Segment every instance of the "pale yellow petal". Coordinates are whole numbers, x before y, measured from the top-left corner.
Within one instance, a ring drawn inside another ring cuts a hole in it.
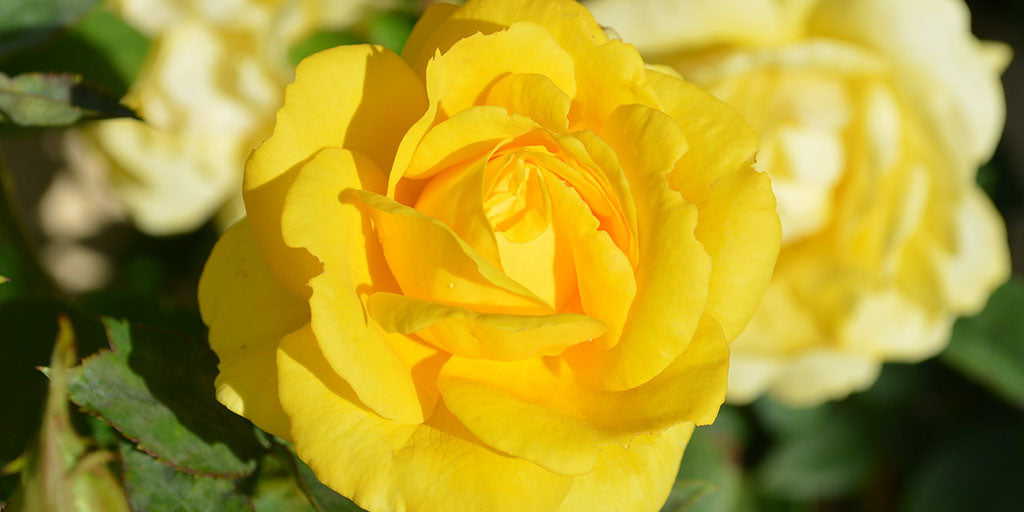
[[[952,218],[955,245],[952,251],[938,249],[933,253],[946,303],[959,315],[971,315],[980,311],[984,306],[990,293],[1010,276],[1010,265],[1006,231],[1003,220],[984,192],[972,184],[967,184],[961,202],[955,207]]]
[[[587,5],[600,23],[609,27],[625,41],[635,45],[646,54],[656,54],[715,45],[744,44],[767,44],[778,43],[801,35],[807,11],[818,0],[594,0]]]
[[[773,383],[771,391],[772,396],[793,407],[813,407],[826,401],[842,399],[853,392],[865,390],[875,382],[881,369],[881,363],[877,358],[858,353],[836,351],[823,348],[805,352],[787,362],[787,366]]]
[[[999,139],[1005,119],[1005,100],[998,69],[993,69],[984,45],[971,33],[970,16],[967,5],[959,1],[907,0],[896,2],[885,0],[864,0],[853,2],[842,0],[822,0],[811,20],[811,28],[815,33],[858,42],[881,52],[891,64],[896,83],[913,103],[928,115],[930,123],[941,135],[941,142],[960,158],[958,163],[971,169],[990,158]]]

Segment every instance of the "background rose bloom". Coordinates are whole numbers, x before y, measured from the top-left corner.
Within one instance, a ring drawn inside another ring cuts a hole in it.
[[[752,169],[755,136],[734,111],[678,77],[647,69],[633,47],[607,38],[588,12],[573,1],[530,2],[483,0],[458,7],[442,3],[426,11],[400,57],[378,46],[344,46],[316,54],[300,63],[271,137],[248,159],[243,187],[248,218],[229,230],[215,248],[199,285],[200,306],[220,362],[218,399],[269,432],[290,439],[321,481],[369,510],[654,510],[665,500],[694,423],[711,423],[724,397],[729,341],[742,331],[769,279],[781,233],[768,177]]]
[[[135,224],[144,232],[158,236],[193,231],[216,215],[222,226],[228,226],[244,214],[240,196],[241,169],[251,149],[270,133],[274,113],[282,101],[281,90],[294,76],[288,57],[289,48],[320,28],[342,28],[354,22],[367,7],[366,2],[354,0],[115,0],[109,5],[130,24],[153,39],[151,50],[124,103],[136,108],[146,122],[127,119],[98,122],[73,133],[73,151],[66,152],[72,167],[101,167]],[[67,223],[62,219],[55,219],[51,224]]]
[[[990,158],[1002,128],[1005,108],[999,76],[1009,57],[1003,45],[980,42],[970,34],[967,8],[960,2],[949,0],[835,0],[755,1],[654,0],[640,1],[599,0],[592,3],[596,15],[657,62],[669,64],[740,111],[759,133],[760,145],[757,166],[772,176],[783,226],[783,250],[762,307],[733,347],[728,398],[744,403],[768,390],[791,405],[811,405],[873,384],[883,361],[917,361],[934,355],[946,345],[954,318],[979,311],[992,289],[1007,278],[1009,271],[1004,225],[985,194],[974,184],[975,169]]]

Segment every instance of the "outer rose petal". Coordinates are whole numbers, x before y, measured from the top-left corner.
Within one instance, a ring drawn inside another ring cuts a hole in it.
[[[975,163],[989,160],[1000,136],[1005,118],[1005,98],[998,75],[1001,69],[993,69],[991,60],[985,55],[989,50],[971,34],[969,12],[964,2],[949,0],[908,0],[896,2],[885,0],[822,0],[810,24],[814,30],[830,36],[857,41],[880,51],[900,71],[896,76],[908,97],[919,104],[930,117],[931,125],[943,132],[942,144],[956,154],[973,175]],[[936,94],[937,87],[943,94]]]
[[[367,318],[363,303],[366,289],[398,289],[385,264],[379,243],[371,233],[369,217],[362,212],[363,205],[341,196],[348,190],[383,190],[384,174],[365,157],[343,149],[329,148],[322,151],[301,166],[285,200],[281,223],[284,240],[290,247],[305,248],[322,263],[322,271],[309,282],[313,292],[309,302],[312,330],[333,370],[349,383],[363,402],[383,416],[397,421],[411,423],[422,421],[432,405],[432,384],[420,385],[419,394],[410,369],[420,360],[404,361],[402,348],[418,343],[401,335],[389,334]]]
[[[639,387],[619,392],[595,390],[577,379],[567,365],[557,358],[540,358],[516,362],[483,361],[454,357],[445,364],[439,377],[439,387],[446,405],[475,435],[501,451],[533,461],[556,473],[581,475],[590,472],[599,459],[599,454],[613,445],[628,447],[636,436],[660,431],[682,423],[708,424],[713,421],[724,398],[729,355],[728,346],[716,321],[705,315],[689,347],[665,371]]]
[[[698,209],[669,188],[665,175],[686,150],[686,142],[675,122],[665,114],[639,105],[618,108],[608,122],[603,136],[616,151],[631,187],[637,211],[640,244],[636,278],[637,294],[619,342],[614,348],[606,350],[597,343],[585,343],[567,350],[566,358],[575,373],[588,383],[609,390],[623,390],[642,384],[662,371],[685,350],[693,336],[706,305],[711,268],[710,259],[692,233],[697,225]]]
[[[481,95],[500,78],[508,74],[527,73],[541,73],[548,78],[561,90],[571,97],[575,95],[577,88],[573,59],[544,28],[533,23],[522,21],[511,24],[507,29],[489,34],[477,34],[458,41],[443,54],[435,56],[427,66],[425,82],[430,103],[439,105],[441,114],[450,116],[476,104]]]
[[[545,1],[523,2],[519,0],[500,0],[487,2],[476,2],[453,9],[449,8],[428,9],[429,16],[425,15],[428,21],[422,28],[417,24],[402,55],[416,71],[422,72],[436,51],[445,52],[456,42],[477,32],[488,34],[501,30],[516,22],[527,21],[540,25],[553,35],[560,45],[575,56],[591,47],[604,43],[607,39],[603,31],[586,8],[576,2],[562,1]]]
[[[592,473],[574,478],[572,488],[556,512],[572,512],[580,510],[591,512],[644,512],[657,509],[664,504],[671,490],[685,448],[693,431],[693,424],[680,424],[661,433],[639,436],[630,443],[629,447],[609,446],[603,450]]]
[[[704,245],[712,259],[712,274],[708,309],[720,322],[727,339],[733,339],[740,334],[755,311],[772,274],[781,239],[781,228],[769,177],[751,168],[758,141],[748,124],[730,107],[696,87],[680,79],[650,70],[648,76],[670,115],[674,118],[689,143],[689,149],[677,163],[668,180],[687,200],[697,204],[700,213],[696,236]]]
[[[737,352],[733,353],[728,395],[729,403],[748,403],[766,391],[784,403],[793,407],[805,407],[819,404],[824,400],[845,398],[850,393],[868,388],[877,379],[882,364],[874,357],[861,353],[840,351],[828,349],[814,349],[802,352],[792,359],[782,359],[775,356],[764,357]]]
[[[572,482],[572,478],[553,474],[527,461],[498,453],[484,445],[470,433],[440,403],[423,425],[402,425],[381,418],[360,404],[348,384],[335,375],[322,356],[310,331],[303,329],[285,338],[277,355],[282,406],[292,419],[292,432],[297,454],[310,465],[322,482],[369,510],[416,510],[428,512],[552,510],[562,501]]]
[[[960,314],[970,315],[978,312],[984,307],[990,291],[1010,276],[1010,265],[1006,231],[1003,221],[987,196],[972,184],[953,213],[954,250],[952,254],[941,250],[934,253],[946,301]]]
[[[289,422],[280,405],[276,372],[275,354],[280,339],[308,322],[309,314],[306,304],[292,295],[275,280],[261,258],[252,230],[247,220],[243,219],[230,228],[216,244],[200,278],[198,294],[203,321],[210,327],[209,342],[219,359],[219,374],[216,380],[217,398],[232,411],[249,419],[262,429],[280,437],[289,438]]]
[[[716,44],[725,45],[739,43],[765,44],[776,43],[799,35],[808,9],[819,0],[594,0],[587,5],[598,20],[608,25],[625,40],[635,45],[644,53],[668,52],[693,45]]]
[[[400,138],[427,107],[422,84],[403,61],[389,50],[376,46],[338,46],[303,59],[296,69],[296,81],[286,89],[284,103],[278,114],[273,135],[253,152],[246,165],[243,194],[250,219],[269,267],[292,292],[301,296],[308,295],[305,282],[319,271],[316,262],[302,251],[286,248],[280,234],[280,219],[284,198],[295,176],[297,165],[312,157],[319,150],[329,147],[343,147],[365,154],[380,168],[388,169]]]

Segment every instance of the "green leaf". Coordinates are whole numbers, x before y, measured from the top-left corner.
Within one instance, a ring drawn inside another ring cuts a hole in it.
[[[866,422],[871,420],[830,404],[812,409],[789,409],[767,399],[761,399],[755,405],[755,409],[765,423],[775,430],[779,438],[767,454],[757,470],[758,483],[767,494],[795,500],[815,500],[845,496],[858,490],[874,468],[879,456],[873,430]]]
[[[105,318],[104,322],[112,349],[89,358],[71,372],[69,389],[73,400],[85,410],[102,418],[124,435],[137,443],[141,449],[182,470],[205,475],[234,477],[251,474],[256,466],[256,459],[262,450],[249,423],[229,411],[216,401],[214,391],[217,359],[205,344],[190,336]]]
[[[292,474],[310,503],[317,512],[364,512],[361,508],[347,498],[337,493],[319,481],[312,470],[289,449],[280,443],[274,442],[273,453],[286,468]]]
[[[125,486],[133,510],[144,511],[188,512],[253,512],[253,506],[245,495],[239,491],[235,481],[228,479],[191,475],[177,470],[132,447],[129,443],[120,443]]]
[[[681,512],[691,510],[698,501],[707,496],[718,491],[719,487],[715,484],[704,480],[694,479],[677,479],[674,484],[671,490],[668,498],[662,509],[663,512]]]
[[[288,53],[288,57],[289,61],[293,66],[298,64],[304,58],[320,51],[342,45],[357,44],[364,42],[359,38],[351,33],[346,31],[334,31],[326,30],[317,32],[313,34],[291,47]]]
[[[1024,441],[1021,422],[1009,422],[1002,418],[979,418],[975,424],[944,439],[942,443],[930,450],[908,480],[903,510],[907,512],[955,512],[971,510],[1018,510],[1024,501],[1024,488],[1022,484],[1021,462],[1024,458]]]
[[[95,4],[97,0],[3,0],[0,4],[0,58],[20,49],[28,47],[41,41],[56,31],[70,24],[80,17]]]
[[[36,370],[37,366],[46,365],[57,333],[56,317],[60,310],[59,306],[49,301],[34,301],[0,302],[0,325],[3,329],[0,339],[0,390],[18,390],[14,392],[0,391],[0,467],[4,466],[22,454],[28,447],[42,420],[44,404],[49,384],[45,376]],[[15,287],[17,281],[0,288]]]
[[[147,55],[151,44],[149,39],[106,7],[96,6],[81,21],[45,43],[19,53],[4,61],[0,69],[9,75],[32,72],[68,72],[81,75],[84,81],[94,84],[116,97],[121,97],[128,91]]]
[[[742,509],[740,499],[743,486],[742,470],[739,464],[742,439],[745,429],[742,418],[736,409],[723,406],[714,425],[696,428],[684,452],[677,479],[666,503],[662,508],[662,512],[734,512]]]
[[[0,271],[3,275],[6,283],[0,287],[0,304],[15,299],[23,299],[28,297],[48,299],[52,297],[52,287],[48,277],[38,262],[37,253],[26,237],[22,221],[13,200],[13,182],[1,158],[0,160]],[[54,337],[49,335],[47,345],[51,344]]]
[[[0,122],[6,122],[21,126],[68,126],[82,120],[122,117],[135,117],[134,113],[115,99],[84,83],[79,76],[71,74],[52,74],[28,73],[10,77],[0,72]]]
[[[10,503],[10,512],[45,510],[55,512],[78,512],[82,510],[101,510],[115,512],[128,512],[128,504],[120,487],[105,463],[113,458],[109,452],[100,451],[88,452],[85,440],[79,437],[73,426],[68,408],[67,387],[68,370],[77,358],[71,322],[66,316],[60,316],[57,340],[54,345],[50,365],[46,372],[50,380],[49,389],[38,440],[24,458],[20,487]]]
[[[1014,277],[994,292],[984,310],[978,316],[958,320],[954,327],[950,344],[940,357],[944,362],[971,378],[987,386],[999,395],[1019,407],[1024,407],[1024,313],[1024,282],[1018,277]]]
[[[369,38],[372,43],[379,44],[388,48],[396,53],[400,54],[417,20],[417,16],[411,13],[391,11],[393,12],[381,12],[376,14],[370,19],[369,28]]]
[[[261,461],[258,477],[252,500],[256,512],[316,512],[303,492],[292,474],[284,464],[290,464],[290,461],[281,462],[277,456],[267,455]]]

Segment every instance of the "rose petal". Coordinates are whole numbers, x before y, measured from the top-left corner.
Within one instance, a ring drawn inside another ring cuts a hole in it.
[[[534,462],[556,473],[579,475],[591,472],[602,450],[613,444],[628,446],[637,435],[661,431],[683,422],[712,423],[724,398],[729,354],[727,345],[716,322],[706,315],[690,346],[665,371],[641,386],[622,392],[598,391],[581,382],[564,362],[556,358],[539,358],[510,362],[486,361],[452,357],[440,371],[439,386],[445,404],[477,437],[499,450]]]
[[[642,512],[659,509],[667,500],[675,479],[684,450],[693,431],[693,424],[681,424],[658,434],[642,435],[633,439],[628,447],[613,445],[603,449],[592,472],[575,478],[569,492],[556,512],[570,512],[580,510],[591,512]]]
[[[440,403],[422,425],[403,425],[379,417],[360,403],[346,382],[334,374],[319,350],[310,330],[303,329],[285,338],[278,353],[279,381],[289,383],[281,389],[282,406],[292,420],[292,436],[298,455],[310,465],[320,481],[369,510],[416,510],[435,512],[482,510],[509,511],[554,509],[563,498],[572,482],[572,478],[553,474],[527,461],[501,454],[485,446],[470,433]]]
[[[209,326],[209,344],[219,358],[219,374],[215,382],[218,400],[235,413],[244,416],[261,428],[283,438],[289,438],[289,420],[279,405],[275,363],[275,354],[280,338],[308,323],[309,311],[304,301],[293,296],[275,280],[261,258],[252,229],[247,220],[243,219],[231,227],[216,244],[200,278],[198,290],[200,309],[204,323]],[[264,378],[253,379],[254,374]]]
[[[363,402],[381,415],[399,422],[418,423],[428,414],[436,397],[432,383],[417,383],[411,374],[411,368],[432,355],[430,351],[416,350],[416,342],[401,335],[387,333],[367,319],[362,297],[375,290],[396,290],[397,286],[387,268],[378,242],[371,232],[369,216],[363,212],[364,205],[342,196],[344,191],[352,189],[383,189],[384,174],[366,157],[341,149],[324,149],[301,167],[286,199],[281,224],[285,242],[291,247],[305,248],[322,263],[322,272],[308,282],[313,291],[309,303],[311,311],[311,328],[333,370],[350,384]],[[412,360],[404,359],[403,354],[413,355]]]
[[[524,287],[511,279],[482,258],[448,227],[439,221],[381,195],[359,190],[352,193],[369,208],[389,266],[404,295],[428,301],[460,306],[483,312],[518,314],[544,314],[552,312],[551,307]]]
[[[619,343],[607,351],[598,343],[585,343],[568,349],[566,356],[575,373],[584,380],[603,389],[622,390],[640,385],[661,372],[687,348],[706,306],[711,269],[710,258],[693,234],[697,225],[698,209],[669,188],[665,175],[686,149],[686,142],[675,122],[665,114],[639,105],[618,108],[601,135],[615,149],[631,187],[637,210],[639,237],[639,261],[636,268],[637,294]]]
[[[732,109],[695,86],[677,78],[652,71],[648,75],[666,108],[688,140],[690,146],[668,177],[673,189],[679,191],[686,200],[697,204],[700,214],[695,234],[711,257],[712,269],[708,309],[720,322],[728,340],[734,339],[743,329],[756,309],[771,277],[781,240],[781,228],[769,177],[752,169],[753,157],[757,147],[756,138],[747,123]]]
[[[338,47],[318,53],[303,60],[296,69],[296,81],[286,89],[284,103],[278,114],[274,132],[250,157],[246,164],[243,195],[250,220],[270,269],[296,295],[309,295],[305,282],[319,271],[317,264],[302,251],[286,248],[281,237],[280,220],[284,198],[297,172],[297,166],[322,149],[329,147],[344,147],[366,154],[379,168],[388,169],[401,137],[427,107],[422,83],[399,57],[385,48],[366,45]]]
[[[465,308],[443,305],[396,294],[382,292],[370,295],[367,304],[370,314],[386,331],[416,335],[447,352],[467,358],[483,358],[497,360],[519,360],[542,355],[555,355],[571,345],[599,337],[607,329],[603,323],[588,316],[570,313],[534,316],[479,313]]]

